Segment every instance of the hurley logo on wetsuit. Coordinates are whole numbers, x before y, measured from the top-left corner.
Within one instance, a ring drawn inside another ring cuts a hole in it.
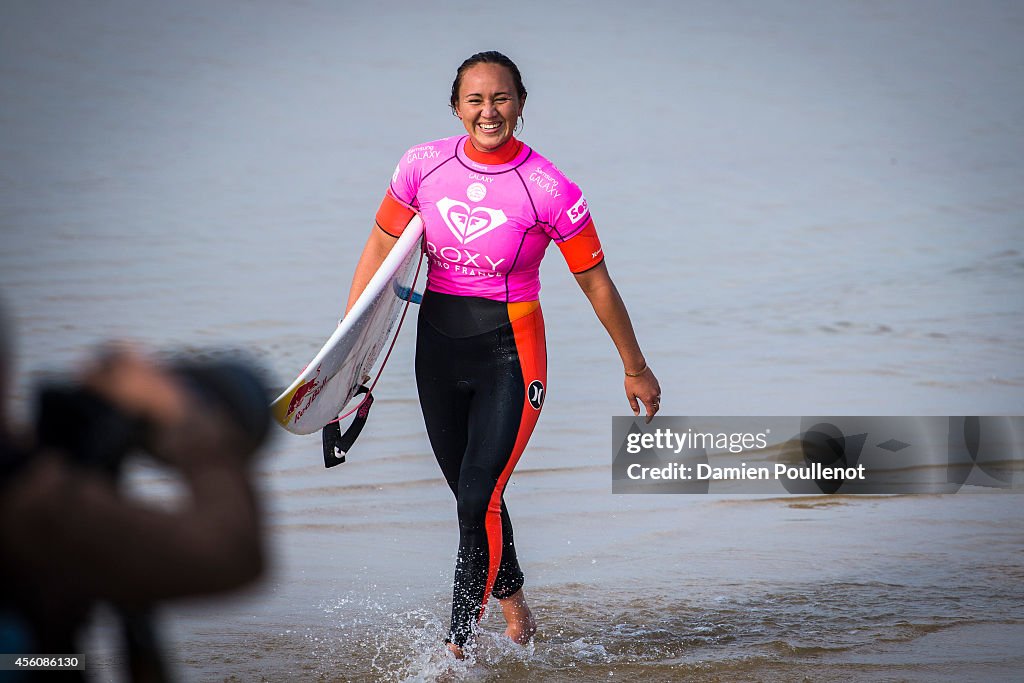
[[[508,219],[503,210],[478,206],[472,208],[467,204],[446,196],[436,202],[437,209],[445,223],[452,233],[462,244],[466,244],[482,236],[506,223]]]
[[[527,390],[527,397],[530,404],[533,408],[539,411],[543,403],[545,389],[543,383],[539,380],[534,380],[529,386]]]

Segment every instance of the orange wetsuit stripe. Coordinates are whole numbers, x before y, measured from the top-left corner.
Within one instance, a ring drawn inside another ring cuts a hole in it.
[[[388,191],[385,195],[376,214],[376,223],[379,228],[393,237],[399,237],[414,215],[414,211],[400,202]]]
[[[511,321],[523,379],[525,392],[521,419],[513,451],[498,480],[489,502],[485,523],[489,557],[487,578],[478,620],[482,618],[499,569],[504,541],[502,537],[501,502],[504,489],[511,474],[525,449],[539,417],[546,385],[546,351],[543,318],[538,302],[525,302],[534,305],[532,312]],[[539,395],[537,387],[530,387],[536,382],[540,382]]]
[[[507,304],[508,318],[510,322],[517,320],[528,315],[539,308],[539,300],[523,302],[515,302]]]
[[[558,244],[571,272],[575,274],[581,273],[599,264],[604,258],[603,250],[592,219],[579,233],[567,240]]]

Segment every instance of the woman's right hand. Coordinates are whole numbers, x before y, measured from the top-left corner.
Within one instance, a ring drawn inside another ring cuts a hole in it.
[[[383,231],[378,226],[374,225],[355,269],[345,310],[346,316],[366,287],[370,280],[388,255],[398,239]]]
[[[639,403],[643,403],[646,410],[645,424],[649,424],[660,408],[661,398],[661,391],[660,384],[649,366],[645,366],[645,370],[638,376],[626,375],[624,385],[627,397],[635,416],[640,416],[640,408]]]

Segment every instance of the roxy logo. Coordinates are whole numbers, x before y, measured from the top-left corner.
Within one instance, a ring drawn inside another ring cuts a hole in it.
[[[534,380],[529,386],[527,390],[527,397],[530,404],[534,409],[539,410],[541,409],[543,402],[545,389],[543,383],[539,380]]]
[[[426,250],[438,267],[464,274],[496,276],[498,267],[506,260],[502,257],[496,261],[486,254],[449,246],[439,248],[432,242],[426,241]]]
[[[508,219],[504,212],[500,209],[493,209],[485,207],[471,207],[463,202],[445,197],[437,201],[436,206],[442,218],[454,236],[463,244],[467,244],[506,223]]]

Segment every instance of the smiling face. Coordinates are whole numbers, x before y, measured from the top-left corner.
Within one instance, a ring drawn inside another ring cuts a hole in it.
[[[511,71],[502,65],[490,63],[480,63],[466,70],[462,77],[455,109],[456,113],[462,121],[475,148],[485,152],[494,151],[511,138],[517,121],[523,110],[525,98],[519,99]]]

